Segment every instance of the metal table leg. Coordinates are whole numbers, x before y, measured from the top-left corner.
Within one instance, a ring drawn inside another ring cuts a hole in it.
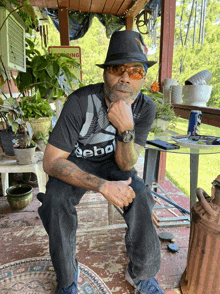
[[[191,153],[190,156],[190,210],[192,207],[196,202],[196,193],[198,178],[198,172],[199,158],[199,154]]]
[[[145,158],[144,163],[143,178],[145,185],[149,186],[150,188],[151,190],[153,182],[158,182],[158,171],[159,167],[160,151],[149,149],[145,149]]]
[[[150,186],[148,187],[152,190],[156,190],[158,189],[162,192],[161,196],[165,196],[168,199],[174,203],[175,203],[172,199],[158,183],[158,179],[159,165],[160,155],[161,151],[150,149],[146,149],[145,152],[145,157],[143,174],[143,178],[145,185]],[[157,217],[155,213],[153,217],[154,223],[157,227],[183,227],[181,226],[188,227],[190,224],[190,217],[181,211],[182,215],[182,216],[177,215],[176,213],[171,210],[176,207],[172,205],[166,205],[162,204],[160,205],[156,205],[154,206],[154,210],[163,209],[165,209],[175,216],[162,218],[161,217]]]

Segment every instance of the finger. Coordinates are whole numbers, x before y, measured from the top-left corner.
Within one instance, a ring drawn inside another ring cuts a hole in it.
[[[125,182],[128,182],[125,184],[130,185],[132,181],[132,178],[130,176],[129,179]]]
[[[128,107],[129,106],[133,104],[134,102],[134,100],[131,100],[127,102]]]
[[[131,192],[131,196],[133,200],[136,196],[135,192],[133,191],[132,187],[129,186],[129,187],[132,191]]]
[[[121,181],[122,183],[126,185],[130,185],[132,181],[132,178],[130,176],[129,179],[125,181]]]

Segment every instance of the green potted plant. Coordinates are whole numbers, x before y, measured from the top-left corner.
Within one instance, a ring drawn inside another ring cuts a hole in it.
[[[32,140],[33,138],[33,133],[31,125],[28,121],[24,121],[21,117],[21,126],[24,136],[20,138],[15,138],[13,141],[14,145],[13,146],[14,151],[16,160],[18,164],[30,164],[34,163],[35,157],[34,159],[36,145],[34,141]]]
[[[36,138],[39,132],[43,133],[45,137],[46,136],[48,135],[51,124],[51,120],[54,115],[55,117],[55,111],[53,111],[47,100],[42,98],[41,97],[39,90],[37,90],[36,94],[34,94],[31,98],[30,96],[22,97],[21,101],[19,103],[21,108],[23,112],[23,116],[24,120],[29,121],[32,127],[33,131],[33,138]]]
[[[157,91],[153,92],[152,90],[143,89],[142,92],[153,100],[156,106],[156,111],[155,118],[153,124],[150,131],[156,134],[166,130],[168,127],[173,126],[175,125],[177,118],[173,109],[172,105],[163,99],[163,94]]]
[[[79,86],[77,87],[82,87],[82,83],[76,77],[71,70],[69,66],[71,66],[79,68],[80,64],[76,60],[65,53],[62,53],[58,55],[52,52],[48,52],[43,48],[46,54],[42,54],[35,48],[35,44],[31,39],[26,38],[27,47],[26,52],[27,57],[26,62],[26,72],[19,72],[15,80],[16,85],[23,96],[33,96],[38,90],[42,98],[48,99],[53,98],[58,99],[68,95],[73,91],[73,82]],[[31,95],[29,94],[31,91]]]
[[[24,121],[23,116],[23,112],[16,98],[10,97],[4,100],[1,100],[0,110],[1,122],[3,126],[1,133],[1,143],[6,156],[15,156],[14,147],[13,145],[16,144],[19,149],[23,149],[30,148],[31,144],[33,143],[32,139],[33,133],[30,123],[26,121]]]
[[[45,54],[41,54],[36,48],[34,42],[26,37],[26,40],[28,47],[26,51],[27,58],[26,65],[26,72],[19,72],[15,80],[15,83],[22,94],[23,98],[22,97],[21,107],[24,112],[24,118],[29,120],[32,126],[34,133],[34,139],[39,131],[40,131],[47,135],[51,122],[51,117],[55,116],[55,112],[52,112],[48,103],[52,99],[59,100],[68,96],[73,90],[73,82],[79,87],[83,86],[81,83],[71,71],[69,66],[79,67],[80,64],[67,54],[63,53],[58,55],[51,53],[45,51]]]
[[[46,146],[48,141],[49,135],[50,134],[45,135],[43,132],[39,131],[36,136],[34,140],[36,142],[37,146],[40,150],[40,151],[45,152]]]

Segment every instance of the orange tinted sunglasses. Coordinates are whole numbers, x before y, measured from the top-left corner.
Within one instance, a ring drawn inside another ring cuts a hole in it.
[[[118,77],[123,75],[125,71],[126,72],[127,72],[130,78],[134,80],[138,80],[143,79],[146,74],[144,69],[140,67],[131,66],[121,65],[113,65],[109,67],[107,67],[108,72],[113,75],[118,76]]]

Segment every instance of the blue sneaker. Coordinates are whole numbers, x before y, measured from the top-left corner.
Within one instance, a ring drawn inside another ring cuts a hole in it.
[[[80,270],[78,266],[78,269],[75,275],[74,280],[72,284],[66,287],[62,288],[58,288],[58,285],[55,292],[55,294],[78,294],[77,283],[80,273]]]
[[[164,294],[164,293],[159,286],[157,280],[154,278],[153,278],[146,280],[140,280],[136,278],[135,281],[132,279],[128,271],[128,267],[125,272],[125,277],[128,282],[133,286],[136,288],[134,294],[136,294],[138,290],[140,294]]]

